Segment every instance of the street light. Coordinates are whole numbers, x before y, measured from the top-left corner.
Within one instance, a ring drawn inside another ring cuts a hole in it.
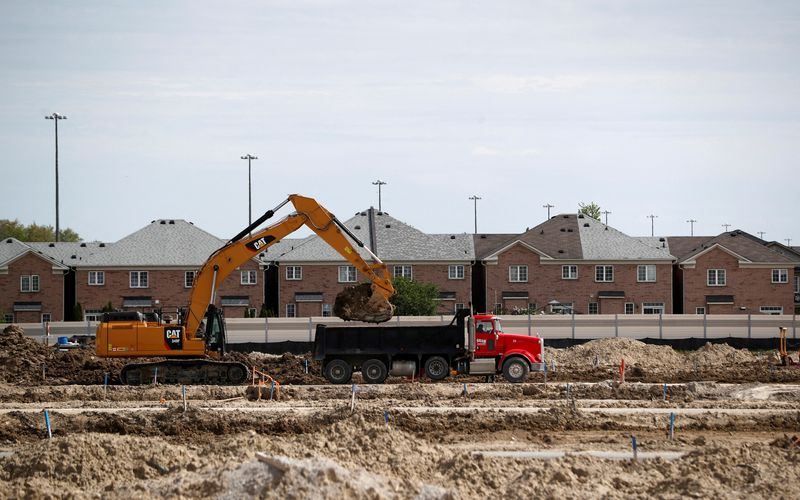
[[[248,154],[240,158],[244,160],[248,160],[248,222],[248,226],[252,225],[252,211],[251,207],[252,203],[251,190],[251,161],[258,159],[258,157]]]
[[[58,162],[58,121],[67,119],[67,117],[56,112],[44,117],[46,119],[53,120],[55,125],[55,205],[56,209],[55,230],[55,237],[56,243],[60,241],[59,209],[59,185]]]
[[[377,185],[378,187],[379,201],[379,212],[382,212],[381,193],[381,189],[382,185],[386,185],[387,183],[379,179],[374,182],[372,182],[373,185]]]
[[[469,199],[474,201],[474,231],[476,235],[477,233],[477,201],[482,199],[483,198],[476,196],[478,195],[474,195],[470,197],[469,198]]]

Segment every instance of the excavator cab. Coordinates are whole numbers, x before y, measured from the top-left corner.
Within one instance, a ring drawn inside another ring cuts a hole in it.
[[[221,356],[225,354],[226,336],[224,317],[222,310],[213,304],[209,305],[204,319],[205,329],[202,336],[205,340],[207,351],[217,353]]]

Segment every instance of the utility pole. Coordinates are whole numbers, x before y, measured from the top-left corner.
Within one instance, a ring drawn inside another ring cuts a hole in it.
[[[67,116],[55,112],[45,117],[45,119],[53,120],[55,125],[55,206],[56,210],[55,227],[55,237],[56,243],[60,241],[59,209],[59,182],[58,159],[58,120],[67,120]]]
[[[694,219],[690,219],[685,222],[691,223],[690,224],[690,236],[693,236],[693,226],[695,222],[697,222],[698,221]]]
[[[547,220],[551,219],[550,218],[550,209],[554,207],[554,205],[547,203],[549,204],[543,205],[544,206],[542,207],[547,209]]]
[[[376,181],[371,183],[378,186],[379,202],[379,212],[382,212],[381,193],[381,189],[382,185],[386,185],[387,183],[379,179]]]
[[[732,225],[731,224],[725,223],[721,225],[725,228],[725,232],[728,232],[728,228]]]
[[[477,234],[477,201],[482,199],[483,198],[476,196],[478,195],[474,195],[470,197],[469,198],[469,199],[474,201],[474,233]]]
[[[651,214],[646,217],[651,219],[651,237],[654,236],[654,219],[659,217],[656,215]]]
[[[788,238],[784,240],[787,242],[787,246],[791,246],[791,238]]]
[[[240,158],[248,161],[248,226],[252,225],[252,207],[251,184],[251,161],[259,158],[250,154],[246,155]]]
[[[760,231],[756,233],[759,234],[760,239],[764,240],[764,236],[765,232],[764,231]]]
[[[605,215],[605,225],[608,225],[608,215],[613,213],[607,210],[606,211],[602,211],[601,214]]]

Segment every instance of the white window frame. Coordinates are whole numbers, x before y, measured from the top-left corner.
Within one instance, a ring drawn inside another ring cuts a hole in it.
[[[286,266],[286,272],[285,277],[287,281],[293,281],[302,280],[302,266]]]
[[[556,314],[574,314],[574,303],[570,302],[571,303],[562,303],[550,305],[551,313]]]
[[[759,310],[761,314],[776,315],[783,315],[783,306],[760,306]]]
[[[597,302],[590,302],[588,305],[588,314],[592,315],[596,315],[599,314],[599,303]]]
[[[465,304],[463,303],[455,303],[454,308],[454,312],[458,312],[460,309],[464,309],[465,308]]]
[[[454,280],[457,279],[465,279],[465,272],[464,265],[448,265],[448,279]]]
[[[52,314],[50,313],[41,313],[41,323],[47,323],[52,322]]]
[[[4,323],[13,323],[14,321],[14,314],[12,313],[4,313],[3,320]]]
[[[706,308],[704,307],[696,307],[696,309],[695,314],[700,315],[705,315],[706,313]]]
[[[344,266],[338,266],[338,283],[355,283],[357,280],[357,271],[355,267],[351,265]]]
[[[725,269],[707,269],[707,286],[715,286],[719,287],[726,286],[727,282],[726,271]],[[712,282],[712,275],[714,276],[713,283]]]
[[[562,279],[567,280],[574,280],[578,279],[578,265],[562,265]]]
[[[321,313],[322,317],[331,317],[332,315],[332,308],[331,304],[327,303],[323,303],[321,307]]]
[[[129,271],[129,288],[149,288],[149,271]],[[137,278],[134,281],[134,276]],[[142,281],[142,276],[144,278]],[[144,282],[144,285],[141,283]]]
[[[96,322],[101,320],[103,313],[101,309],[88,309],[84,311],[84,320],[88,322]]]
[[[624,303],[624,314],[628,315],[632,314],[635,314],[635,303],[631,302],[628,302]],[[630,309],[630,312],[627,311]]]
[[[292,318],[297,317],[297,309],[296,304],[292,303],[287,303],[285,309],[287,318]]]
[[[247,310],[249,319],[250,318],[256,318],[258,313],[257,308],[252,307],[248,307]]]
[[[794,293],[800,293],[800,275],[796,275],[794,278]]]
[[[777,283],[781,284],[788,283],[788,269],[772,269],[772,283]]]
[[[656,265],[652,264],[645,265],[637,265],[637,282],[656,282],[656,277],[657,269]],[[652,271],[652,274],[649,272]]]
[[[257,271],[253,270],[242,270],[240,273],[240,285],[257,285]]]
[[[185,271],[184,278],[184,288],[192,288],[197,274],[197,271]]]
[[[656,314],[664,314],[665,310],[665,304],[662,302],[658,303],[654,302],[643,302],[641,309],[642,314],[647,314],[651,315]]]
[[[595,282],[600,282],[607,283],[614,282],[614,265],[595,265]]]
[[[89,286],[104,286],[105,280],[104,271],[88,271],[88,276],[87,278]]]
[[[409,280],[413,280],[413,272],[412,265],[403,264],[393,266],[393,278],[402,277]]]
[[[39,275],[31,274],[33,275],[20,275],[20,291],[24,293],[34,293],[40,291],[40,282]]]
[[[509,282],[528,282],[528,265],[509,265]],[[522,274],[524,274],[524,278],[523,280]]]

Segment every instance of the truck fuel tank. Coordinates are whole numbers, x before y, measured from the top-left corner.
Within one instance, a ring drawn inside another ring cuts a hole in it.
[[[415,374],[417,370],[415,361],[409,361],[397,360],[392,362],[392,366],[391,368],[390,375],[395,376],[411,376]]]
[[[469,374],[475,375],[492,374],[496,374],[496,366],[494,358],[484,358],[482,359],[477,359],[469,361]]]

